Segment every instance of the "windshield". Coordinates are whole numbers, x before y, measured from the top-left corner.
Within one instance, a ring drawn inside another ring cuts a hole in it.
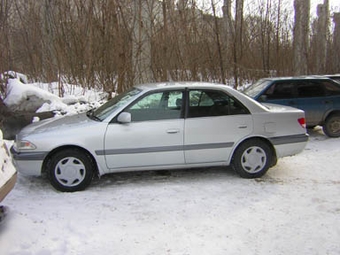
[[[271,81],[267,80],[261,79],[243,91],[243,93],[244,93],[249,96],[253,98],[255,98],[261,91],[265,89],[270,82]]]
[[[132,89],[125,92],[116,96],[95,110],[91,112],[91,117],[95,119],[97,119],[101,121],[108,117],[113,111],[119,107],[124,104],[130,99],[141,92],[141,90],[136,88],[132,88]]]

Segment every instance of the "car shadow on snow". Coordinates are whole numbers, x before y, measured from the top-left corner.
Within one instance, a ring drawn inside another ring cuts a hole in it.
[[[228,179],[231,181],[235,179],[241,179],[234,171],[231,167],[210,167],[208,168],[194,168],[186,169],[168,170],[146,171],[139,171],[116,173],[107,174],[93,180],[89,188],[93,188],[113,186],[119,185],[136,184],[149,184],[149,185],[161,183],[166,183],[173,182],[171,183],[182,182],[180,183],[190,182],[207,181],[218,178],[219,180],[224,179]]]
[[[211,167],[209,168],[194,168],[188,169],[168,170],[146,171],[138,171],[114,173],[107,174],[100,177],[94,177],[90,185],[86,190],[108,188],[119,185],[140,184],[146,185],[144,184],[150,185],[162,183],[179,183],[207,181],[217,181],[215,179],[233,182],[236,179],[242,179],[234,171],[231,167]],[[19,192],[27,192],[32,193],[44,191],[60,193],[51,186],[46,175],[38,176],[30,176],[19,174],[15,189]]]

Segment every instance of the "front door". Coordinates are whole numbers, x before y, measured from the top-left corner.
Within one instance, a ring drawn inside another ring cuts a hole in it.
[[[116,123],[109,124],[106,132],[104,144],[105,152],[105,156],[107,167],[111,169],[121,168],[142,167],[149,167],[169,165],[184,165],[183,139],[184,121],[182,111],[182,105],[183,91],[164,91],[162,92],[154,92],[143,97],[128,107],[123,111],[131,113],[131,123],[124,124]]]

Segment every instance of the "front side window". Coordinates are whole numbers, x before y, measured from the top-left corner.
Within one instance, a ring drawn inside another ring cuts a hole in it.
[[[242,104],[222,91],[202,90],[190,90],[189,93],[189,102],[188,117],[190,118],[201,117],[220,116],[240,114],[248,114],[249,112]]]
[[[116,96],[95,110],[93,111],[88,112],[88,116],[92,118],[94,118],[101,121],[108,117],[112,112],[129,101],[132,98],[137,95],[142,91],[136,88],[134,88],[130,90]]]
[[[182,107],[183,91],[163,91],[161,92],[155,92],[147,95],[140,99],[125,110],[127,112],[131,113],[131,118],[132,122],[143,121],[157,120],[170,119],[176,119],[181,118],[182,114]]]
[[[279,82],[274,84],[265,91],[264,94],[265,95],[267,96],[267,99],[286,99],[293,98],[294,96],[294,84],[290,82]]]

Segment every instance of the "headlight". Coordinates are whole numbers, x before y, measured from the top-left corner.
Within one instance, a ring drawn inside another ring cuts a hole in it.
[[[36,148],[36,146],[32,143],[30,141],[22,140],[20,141],[16,141],[14,144],[14,146],[15,150],[19,151],[20,150],[35,150]]]

